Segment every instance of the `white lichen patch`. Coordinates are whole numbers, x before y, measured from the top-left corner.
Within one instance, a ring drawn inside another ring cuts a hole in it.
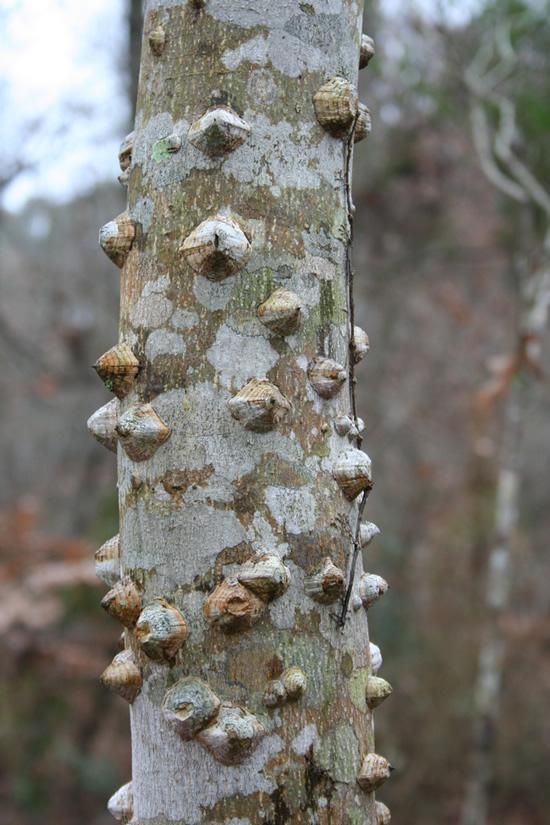
[[[269,605],[270,618],[273,626],[279,629],[292,629],[295,625],[295,614],[298,609],[303,609],[304,605],[304,585],[305,575],[303,569],[290,561],[284,561],[290,571],[290,585],[286,593],[284,599],[276,600]]]
[[[147,325],[150,327],[158,327],[164,324],[169,318],[172,312],[173,307],[172,302],[162,296],[155,295],[147,299],[141,298],[137,301],[131,311],[130,320],[133,326],[136,327]]]
[[[313,745],[315,750],[319,743],[319,738],[316,725],[312,723],[305,726],[296,737],[292,740],[291,745],[292,750],[297,754],[304,757],[310,750]]]
[[[130,213],[133,220],[137,223],[141,225],[143,233],[147,233],[149,231],[153,217],[154,207],[154,203],[151,198],[146,197],[137,200]]]
[[[238,545],[246,539],[245,531],[233,512],[217,509],[204,504],[188,504],[184,512],[175,510],[165,514],[163,520],[164,535],[158,535],[153,526],[155,522],[152,508],[164,506],[161,502],[138,500],[135,506],[127,510],[123,518],[123,533],[125,542],[124,565],[130,568],[138,568],[142,566],[146,551],[151,572],[148,585],[155,590],[149,596],[161,596],[178,585],[190,585],[196,576],[204,574],[214,562],[217,555],[224,549]],[[181,554],[175,555],[170,547],[181,547]]]
[[[186,344],[184,338],[179,334],[162,329],[159,329],[152,332],[147,339],[145,347],[145,353],[147,358],[152,361],[159,356],[167,354],[174,355],[184,355],[186,350]]]
[[[333,186],[341,170],[341,156],[333,152],[331,147],[327,146],[325,151],[324,142],[329,142],[330,136],[322,137],[321,146],[312,141],[310,132],[303,129],[296,130],[294,126],[286,121],[272,122],[265,116],[248,110],[244,113],[250,120],[254,119],[254,136],[249,142],[246,154],[233,154],[226,159],[223,165],[224,172],[242,183],[247,183],[253,186],[277,186],[280,190],[289,187],[293,189],[318,189],[324,181]],[[294,151],[288,152],[289,144],[293,145]],[[321,155],[323,163],[318,162]]]
[[[196,277],[193,281],[193,294],[197,301],[208,310],[213,311],[221,310],[225,308],[230,300],[236,287],[237,279],[231,278],[221,281],[212,281],[206,278]]]
[[[168,275],[163,275],[156,279],[147,282],[144,286],[142,290],[141,296],[145,298],[153,294],[164,294],[170,284],[170,280]]]
[[[239,334],[235,332],[227,325],[222,325],[219,329],[212,347],[206,353],[207,359],[218,372],[218,380],[221,385],[230,389],[238,389],[252,377],[262,378],[277,364],[279,356],[266,338],[258,336],[252,337]],[[235,353],[240,354],[235,359]]]
[[[313,274],[318,281],[322,281],[327,280],[332,281],[337,279],[339,275],[338,268],[335,264],[326,258],[311,254],[306,252],[303,260],[300,265],[300,270],[302,274]]]
[[[194,503],[215,501],[219,503],[229,503],[233,502],[235,494],[234,486],[228,479],[218,476],[214,476],[205,483],[199,485],[195,484],[191,484],[181,500],[186,504]]]
[[[315,477],[322,471],[323,461],[328,460],[330,464],[327,466],[332,466],[332,459],[322,459],[318,456],[314,455],[311,455],[307,457],[304,465],[308,473],[311,477]]]
[[[169,280],[168,276],[163,276],[155,280],[147,282],[142,289],[141,296],[131,310],[130,315],[130,320],[133,326],[138,327],[144,325],[153,328],[163,325],[170,317],[173,310],[173,303],[165,297],[164,293],[169,285]]]
[[[125,335],[125,341],[132,350],[138,343],[139,338],[137,334],[133,330],[129,329]]]
[[[337,235],[331,233],[330,228],[306,226],[302,236],[305,250],[311,255],[320,257],[325,256],[327,260],[337,265],[343,261],[343,257],[345,253],[346,239],[347,236],[344,230],[346,223],[346,214],[343,208],[339,215],[341,224]]]
[[[292,488],[272,486],[267,486],[265,493],[265,500],[275,521],[288,533],[296,535],[314,530],[316,518],[316,502],[315,497],[306,487]]]
[[[272,65],[276,70],[290,77],[296,77],[307,71],[317,71],[322,67],[325,61],[325,57],[321,50],[312,46],[283,30],[273,30],[266,36],[258,35],[245,42],[235,49],[226,51],[221,58],[224,64],[229,70],[234,70],[245,61],[258,66]]]
[[[176,329],[191,329],[199,323],[199,317],[194,311],[181,309],[176,309],[173,314],[170,321],[171,326]]]
[[[153,488],[153,495],[155,500],[163,502],[171,502],[171,496],[162,483],[156,483]]]
[[[251,28],[258,26],[273,28],[282,28],[296,13],[296,4],[275,4],[270,0],[256,0],[252,3],[242,0],[233,0],[229,7],[226,0],[209,0],[208,12],[213,18],[246,28]],[[330,14],[337,15],[343,12],[343,0],[311,0],[309,5],[316,14]],[[171,3],[164,0],[154,0],[155,3],[165,6]]]
[[[301,446],[290,438],[276,431],[258,434],[252,433],[244,428],[230,416],[227,405],[232,395],[228,390],[206,382],[190,386],[184,390],[172,390],[162,394],[155,399],[155,408],[173,432],[171,456],[172,466],[180,468],[201,468],[210,465],[213,472],[204,488],[213,500],[218,500],[218,481],[221,502],[227,500],[228,484],[251,472],[262,460],[262,454],[258,450],[257,440],[260,436],[265,453],[274,454],[298,467],[303,467],[305,459]],[[158,478],[164,470],[155,465],[151,470]]]
[[[308,365],[309,363],[309,359],[304,355],[300,355],[296,357],[296,364],[304,373],[307,372]]]
[[[254,515],[251,526],[247,529],[247,536],[252,548],[257,554],[262,555],[267,552],[277,555],[280,558],[284,558],[288,553],[288,544],[280,542],[268,521],[256,512]]]

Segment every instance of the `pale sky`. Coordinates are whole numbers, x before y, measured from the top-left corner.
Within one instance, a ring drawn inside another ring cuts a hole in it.
[[[124,135],[127,112],[123,74],[119,69],[125,64],[125,0],[0,0],[0,30],[2,37],[0,56],[0,141],[6,158],[23,155],[35,164],[34,170],[20,175],[5,194],[5,207],[16,211],[34,196],[43,196],[62,201],[102,180],[115,179],[118,173],[117,154],[120,141]],[[480,4],[480,0],[384,0],[384,9],[397,15],[405,9],[421,11],[431,17],[443,12],[447,20],[455,24],[463,23]]]
[[[443,16],[447,23],[454,26],[463,25],[483,4],[482,0],[383,0],[382,7],[387,15],[398,15],[405,10],[421,12],[427,19],[436,19]]]
[[[122,73],[117,70],[117,63],[124,59],[125,37],[123,0],[0,0],[0,28],[2,35],[2,48],[0,52],[0,141],[6,158],[22,154],[31,161],[39,163],[35,172],[21,175],[6,194],[5,205],[10,209],[17,209],[34,195],[45,195],[62,201],[76,190],[84,190],[95,182],[117,174],[117,152],[125,127],[126,109]]]

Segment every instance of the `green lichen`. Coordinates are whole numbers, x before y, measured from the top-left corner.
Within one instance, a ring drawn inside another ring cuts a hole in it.
[[[329,280],[322,280],[320,286],[320,297],[319,304],[320,320],[322,325],[327,325],[332,321],[335,307],[333,282]]]
[[[354,705],[361,711],[365,711],[366,707],[366,701],[365,697],[367,684],[369,675],[369,668],[365,667],[354,670],[349,681],[349,694]]]
[[[303,332],[305,340],[314,342],[325,341],[333,326],[345,325],[347,316],[346,311],[347,303],[343,290],[338,282],[331,280],[320,280],[320,295],[319,304],[311,308]]]
[[[308,705],[319,706],[332,704],[336,698],[336,687],[338,683],[337,665],[332,651],[320,645],[319,640],[313,637],[291,636],[286,640],[279,653],[285,667],[298,666],[307,674],[308,687],[304,697],[304,702]]]
[[[170,137],[166,137],[154,142],[152,149],[152,157],[155,162],[162,162],[168,158],[172,154]]]
[[[346,809],[346,814],[349,821],[349,825],[367,825],[368,821],[368,814],[364,808],[355,807],[351,807]]]
[[[227,308],[227,324],[236,331],[240,331],[251,321],[256,321],[256,312],[259,305],[269,297],[275,287],[275,274],[272,269],[266,268],[253,272],[243,271],[238,277],[236,286]]]
[[[345,678],[349,678],[353,671],[353,660],[351,654],[347,652],[345,652],[342,657],[341,662],[341,671]]]
[[[350,724],[346,724],[338,727],[324,736],[316,759],[323,769],[327,771],[336,782],[353,783],[359,770],[360,756],[357,738]]]
[[[321,458],[328,457],[331,452],[330,444],[327,439],[319,438],[319,439],[311,443],[309,450],[310,454]]]

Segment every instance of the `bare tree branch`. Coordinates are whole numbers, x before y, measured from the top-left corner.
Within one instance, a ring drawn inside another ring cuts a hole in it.
[[[521,202],[527,202],[527,197],[522,187],[504,174],[494,160],[493,156],[489,120],[484,107],[478,103],[472,103],[470,114],[474,143],[482,170],[490,182],[505,194]]]
[[[497,26],[493,45],[483,44],[464,74],[465,80],[472,96],[471,117],[474,141],[482,169],[487,178],[504,193],[521,202],[531,202],[541,208],[550,220],[550,195],[539,182],[534,175],[515,153],[513,147],[518,137],[515,103],[496,90],[497,86],[510,76],[517,63],[517,56],[511,41],[511,25],[509,20]],[[488,103],[497,106],[499,116],[498,127],[493,141],[487,110]],[[489,69],[495,46],[499,62]],[[496,160],[505,168],[506,174],[499,166]]]
[[[514,103],[503,98],[499,102],[500,126],[495,138],[494,146],[496,155],[501,162],[507,166],[509,170],[523,190],[526,199],[534,203],[545,212],[548,219],[550,219],[550,196],[523,162],[517,156],[512,149],[512,145],[517,134],[517,129]]]

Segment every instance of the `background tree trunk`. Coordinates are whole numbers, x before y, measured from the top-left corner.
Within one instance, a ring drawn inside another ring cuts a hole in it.
[[[525,261],[519,266],[518,325],[514,356],[509,357],[485,393],[484,404],[494,404],[504,393],[503,426],[495,497],[493,534],[488,559],[483,623],[473,701],[473,731],[469,770],[460,825],[485,825],[489,818],[492,784],[494,780],[499,718],[507,652],[507,642],[502,622],[510,607],[514,570],[513,548],[520,518],[522,476],[525,470],[523,456],[534,377],[541,377],[541,349],[550,300],[550,268],[548,262],[550,237],[547,233],[541,265],[532,273],[524,273]]]
[[[523,433],[525,406],[525,389],[517,379],[506,400],[503,441],[497,481],[494,520],[494,538],[489,554],[485,598],[485,617],[478,658],[478,667],[473,697],[474,720],[469,772],[461,820],[462,825],[483,825],[487,822],[491,785],[493,779],[500,701],[506,645],[501,623],[504,613],[509,607],[512,571],[512,544],[518,521],[520,482],[520,452]]]
[[[103,604],[126,623],[126,662],[137,664],[143,684],[131,708],[133,763],[133,822],[154,825],[206,823],[327,823],[370,825],[377,821],[372,788],[389,774],[384,759],[363,760],[373,749],[373,725],[365,697],[370,666],[366,611],[355,592],[350,612],[343,597],[359,545],[359,517],[371,484],[368,456],[361,452],[353,395],[354,363],[361,353],[358,338],[352,346],[350,155],[360,116],[353,90],[358,70],[362,4],[359,0],[324,0],[245,3],[233,0],[149,0],[146,9],[136,124],[129,187],[129,214],[103,230],[103,246],[121,267],[121,340],[139,360],[138,374],[126,349],[114,353],[125,379],[107,363],[104,375],[121,397],[118,431],[121,580]],[[326,107],[325,129],[318,122],[313,100],[321,87],[336,76],[342,79],[317,99],[317,116]],[[133,610],[134,585],[144,612]]]
[[[473,700],[473,732],[469,768],[461,819],[462,825],[484,825],[488,821],[495,764],[500,703],[505,672],[506,644],[502,621],[510,606],[513,578],[513,542],[519,524],[521,487],[523,474],[522,457],[527,428],[531,379],[542,377],[541,357],[542,343],[550,302],[550,232],[547,228],[540,252],[540,262],[534,269],[523,260],[518,268],[517,311],[518,319],[514,352],[493,366],[494,377],[478,395],[483,421],[494,405],[504,400],[503,428],[495,495],[493,535],[489,553],[485,587],[485,613],[483,619]],[[471,118],[474,142],[483,173],[500,192],[520,203],[523,211],[515,226],[516,244],[531,263],[535,246],[532,232],[525,232],[535,215],[547,227],[550,216],[550,195],[525,163],[515,152],[521,137],[517,123],[515,99],[498,90],[500,79],[509,77],[516,68],[517,55],[512,43],[513,19],[498,19],[492,39],[485,40],[465,72],[465,80],[470,92]],[[488,111],[493,105],[498,112],[498,121],[493,133]]]
[[[130,114],[129,121],[129,129],[133,128],[135,118],[138,86],[141,51],[141,46],[143,27],[143,0],[127,0],[128,49],[128,60],[127,75],[129,110]]]

